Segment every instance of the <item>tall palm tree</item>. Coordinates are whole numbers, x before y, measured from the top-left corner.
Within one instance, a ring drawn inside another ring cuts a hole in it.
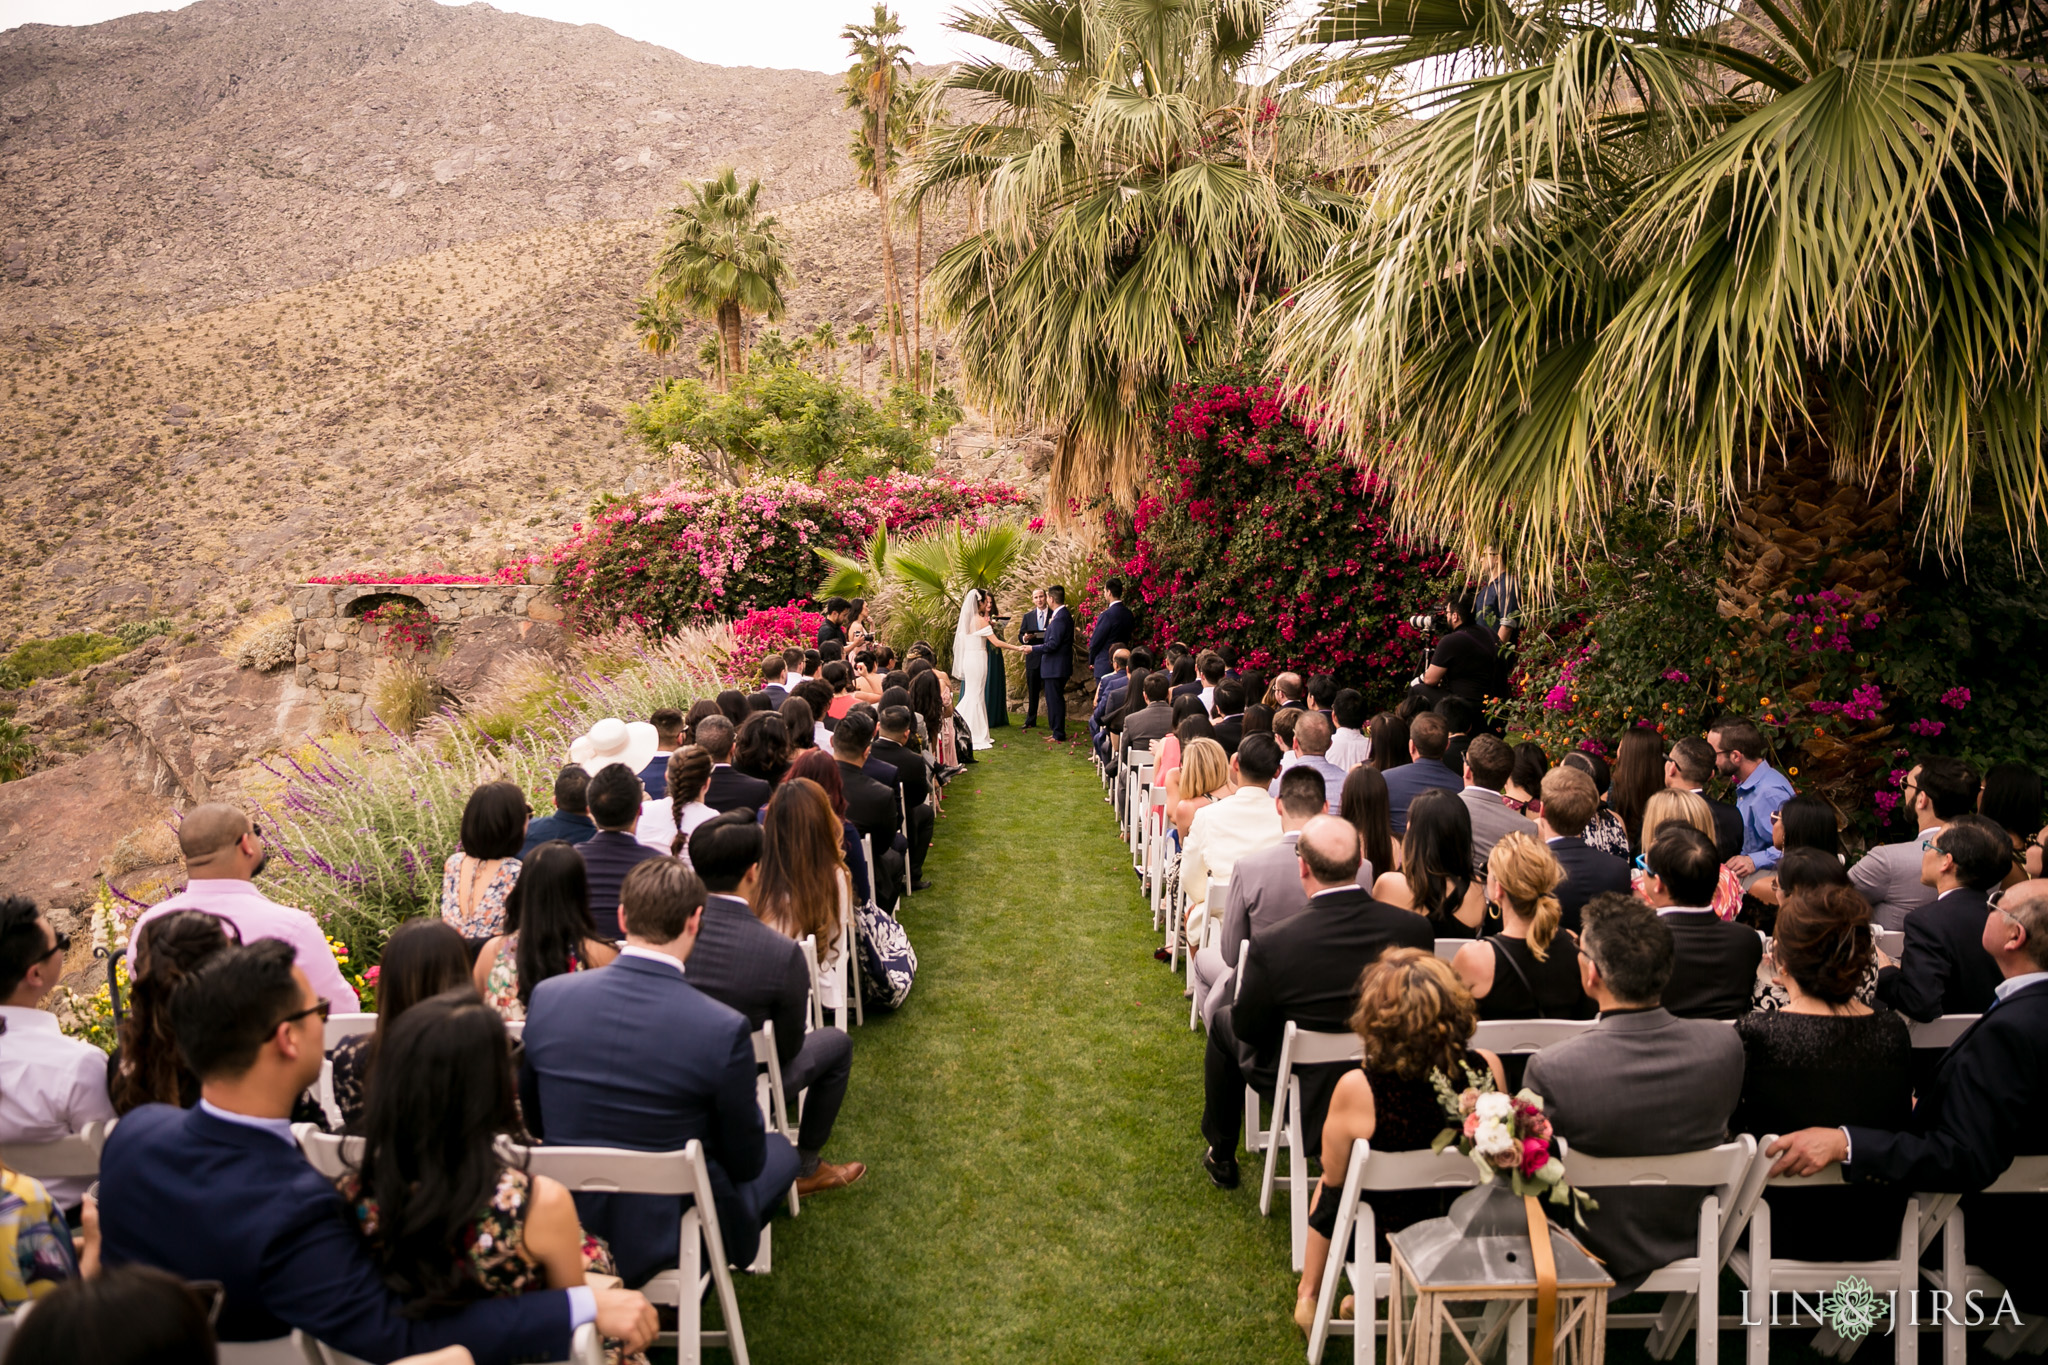
[[[1053,504],[1111,489],[1127,497],[1142,478],[1152,411],[1174,384],[1261,341],[1266,304],[1307,274],[1349,229],[1354,201],[1347,185],[1371,115],[1324,100],[1282,66],[1270,36],[1285,0],[1195,0],[1147,6],[1108,0],[999,0],[986,12],[956,15],[949,26],[1007,50],[1002,59],[974,59],[955,65],[942,88],[975,97],[961,123],[936,128],[908,175],[906,192],[916,204],[964,200],[982,227],[942,255],[931,276],[934,318],[953,326],[970,394],[999,419],[1056,429]]]
[[[1975,487],[1989,489],[2019,547],[2034,548],[2048,493],[2040,442],[2048,416],[2048,126],[2039,67],[2048,15],[2042,0],[1780,0],[1587,5],[1574,1],[1326,0],[1313,27],[1338,79],[1376,80],[1423,61],[1451,78],[1415,101],[1419,117],[1387,146],[1359,234],[1296,294],[1274,356],[1401,490],[1394,507],[1410,529],[1500,550],[1539,584],[1592,537],[1616,499],[1644,494],[1735,523],[1722,611],[1772,624],[1787,591],[1827,586],[1876,606],[1903,588],[1901,516],[1909,490],[1926,496],[1917,536],[1943,550],[1957,547]]]
[[[899,153],[894,120],[899,108],[898,89],[909,76],[909,46],[895,41],[904,30],[896,15],[878,0],[869,25],[847,25],[842,31],[853,61],[841,84],[845,107],[859,110],[862,118],[854,136],[852,151],[862,181],[877,196],[886,311],[901,309],[891,223],[891,179]],[[896,361],[898,345],[892,332],[891,361]]]
[[[655,305],[713,318],[723,343],[724,359],[718,378],[720,388],[745,369],[743,318],[748,315],[779,318],[786,308],[781,286],[788,273],[774,217],[758,212],[759,180],[750,180],[742,190],[735,169],[728,167],[692,188],[688,201],[671,210],[669,238],[657,260],[649,288]]]
[[[923,151],[934,131],[946,120],[948,111],[937,93],[939,83],[931,78],[921,78],[900,84],[902,111],[897,120],[906,154],[914,157]],[[915,240],[909,307],[911,326],[910,348],[913,355],[913,387],[921,394],[930,387],[930,377],[923,362],[922,336],[925,226],[925,206],[921,200],[914,200],[911,207]]]
[[[649,294],[636,299],[635,331],[640,335],[642,348],[657,356],[665,356],[675,350],[682,340],[685,329],[683,312],[672,303]]]
[[[867,322],[859,322],[849,329],[847,336],[848,343],[856,349],[858,370],[858,387],[865,393],[865,368],[867,361],[866,350],[873,341],[875,334],[873,329]]]

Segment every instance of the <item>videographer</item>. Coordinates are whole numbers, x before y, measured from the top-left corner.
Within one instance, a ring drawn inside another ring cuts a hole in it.
[[[1426,698],[1433,704],[1445,696],[1460,697],[1478,704],[1498,685],[1498,647],[1494,633],[1478,620],[1470,591],[1462,592],[1450,599],[1436,616],[1413,617],[1410,623],[1423,630],[1445,629],[1431,654],[1429,662],[1411,689],[1410,695]]]

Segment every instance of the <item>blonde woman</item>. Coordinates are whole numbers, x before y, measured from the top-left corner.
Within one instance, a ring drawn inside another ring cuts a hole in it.
[[[1182,854],[1195,813],[1231,792],[1228,757],[1218,740],[1197,737],[1186,744],[1174,779],[1174,791],[1167,801],[1167,812],[1173,823],[1175,838],[1165,875],[1165,895],[1167,905],[1178,905]]]
[[[1546,845],[1519,830],[1502,837],[1488,857],[1486,888],[1487,901],[1500,912],[1502,926],[1499,934],[1461,947],[1451,965],[1477,1001],[1480,1019],[1591,1018],[1595,1010],[1580,984],[1577,945],[1568,934],[1559,936],[1562,908],[1555,892],[1565,873]]]
[[[1645,805],[1642,823],[1644,848],[1654,842],[1657,831],[1670,822],[1701,830],[1711,840],[1716,838],[1712,813],[1705,800],[1696,793],[1665,789],[1652,793]],[[1711,907],[1722,921],[1732,920],[1740,909],[1743,901],[1743,887],[1740,877],[1725,862],[1721,867]],[[1632,886],[1639,892],[1646,872],[1639,868],[1632,871]]]

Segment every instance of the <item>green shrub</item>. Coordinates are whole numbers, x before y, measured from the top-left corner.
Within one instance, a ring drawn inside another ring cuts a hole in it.
[[[79,633],[46,640],[29,641],[17,647],[7,656],[6,667],[16,676],[27,681],[62,676],[118,656],[133,647],[118,637],[95,633]]]

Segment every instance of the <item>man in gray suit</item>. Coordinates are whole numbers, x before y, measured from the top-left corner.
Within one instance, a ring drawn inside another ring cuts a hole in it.
[[[1321,774],[1327,797],[1327,814],[1338,814],[1339,799],[1347,773],[1330,762],[1327,757],[1333,735],[1330,719],[1317,711],[1302,710],[1293,724],[1292,750],[1282,758],[1282,776],[1297,767],[1308,768]],[[1276,799],[1280,796],[1279,778],[1270,789]]]
[[[1543,1098],[1555,1131],[1575,1151],[1594,1156],[1654,1156],[1701,1150],[1727,1141],[1727,1125],[1740,1096],[1745,1068],[1745,1052],[1735,1030],[1718,1021],[1678,1019],[1658,1003],[1676,958],[1671,930],[1649,907],[1627,895],[1603,892],[1584,907],[1579,947],[1582,985],[1601,1010],[1597,1022],[1580,1036],[1540,1049],[1529,1061],[1524,1084]],[[1696,1250],[1700,1191],[1682,1189],[1601,1189],[1598,1209],[1587,1213],[1582,1238],[1616,1280],[1615,1298],[1631,1292],[1650,1272]]]
[[[1147,675],[1143,685],[1147,706],[1126,716],[1123,724],[1127,747],[1134,749],[1153,745],[1172,730],[1172,708],[1167,698],[1171,680],[1165,671],[1155,671]]]
[[[1198,951],[1195,963],[1197,996],[1203,999],[1202,1018],[1206,1028],[1219,1007],[1231,999],[1240,946],[1255,933],[1262,933],[1305,909],[1307,897],[1300,880],[1296,847],[1300,830],[1315,816],[1325,813],[1326,798],[1323,777],[1312,769],[1299,766],[1285,770],[1275,781],[1282,834],[1280,843],[1240,857],[1234,865],[1222,912],[1219,941]],[[1372,872],[1362,869],[1361,882],[1369,886]]]
[[[1849,881],[1871,904],[1873,921],[1880,929],[1903,931],[1908,914],[1936,899],[1937,889],[1921,882],[1923,853],[1954,818],[1974,811],[1981,784],[1976,770],[1965,761],[1950,757],[1932,757],[1911,769],[1900,795],[1908,802],[1918,830],[1912,838],[1872,849],[1849,870]]]
[[[1459,796],[1472,817],[1474,876],[1484,879],[1491,850],[1507,833],[1518,832],[1537,838],[1537,828],[1531,820],[1506,806],[1503,789],[1513,769],[1513,753],[1504,742],[1490,734],[1482,733],[1474,737],[1466,749],[1463,767],[1464,786]]]

